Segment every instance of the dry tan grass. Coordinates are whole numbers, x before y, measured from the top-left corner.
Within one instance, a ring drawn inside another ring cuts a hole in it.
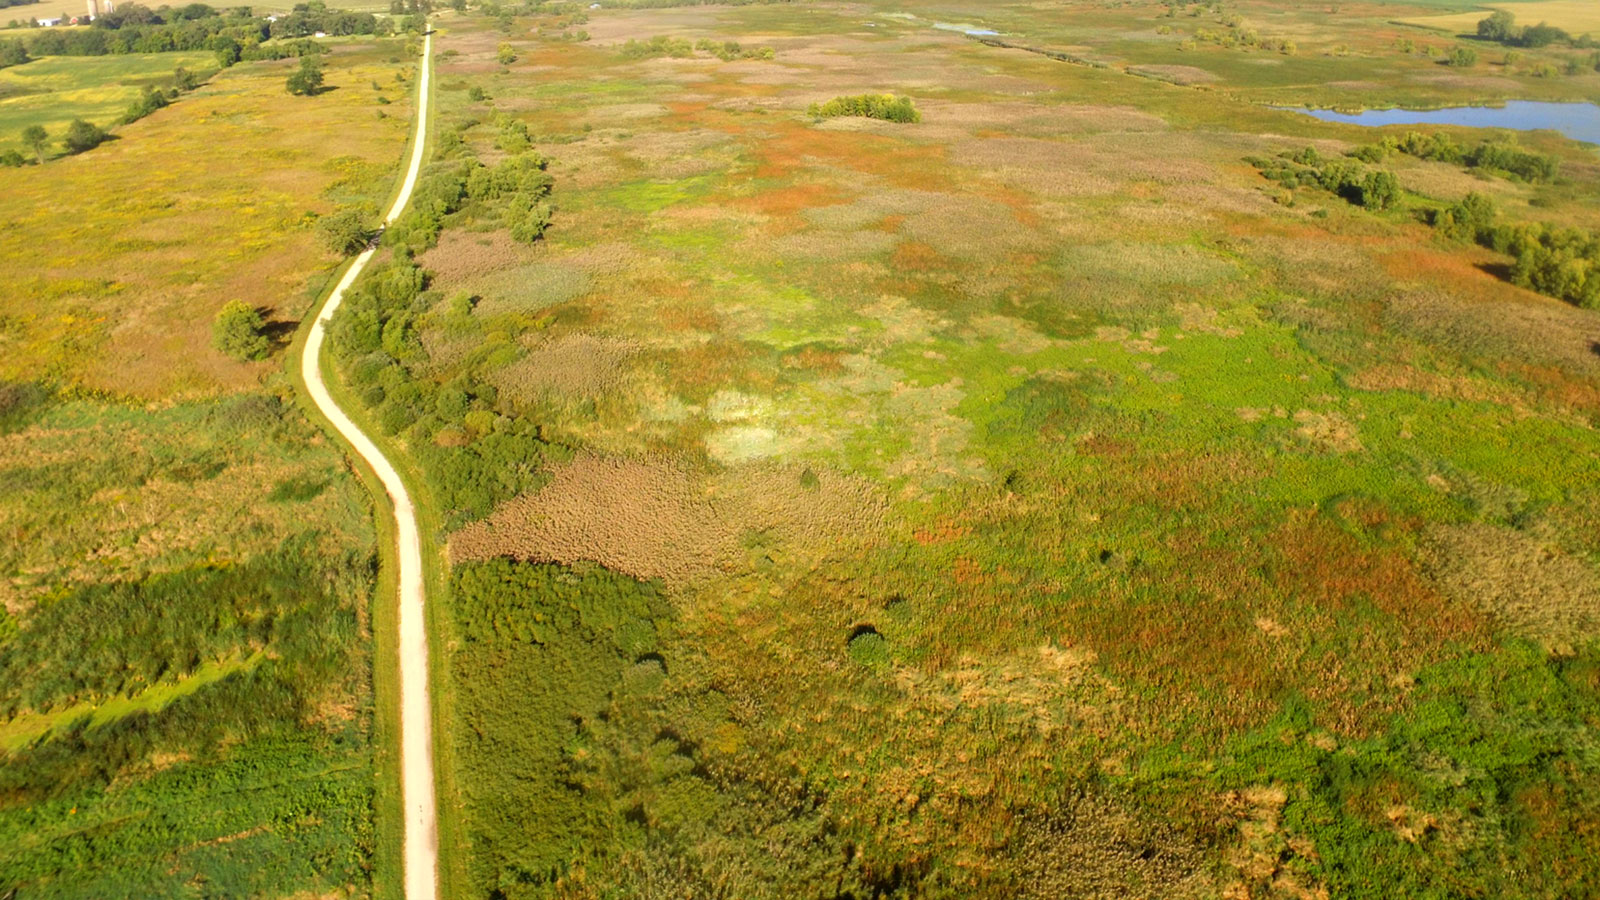
[[[1564,552],[1550,534],[1532,533],[1484,523],[1432,528],[1423,552],[1424,569],[1448,596],[1493,614],[1511,628],[1537,638],[1553,648],[1569,647],[1574,643],[1600,634],[1600,574],[1588,563]]]
[[[327,56],[328,93],[311,104],[284,102],[283,79],[290,62],[245,64],[229,69],[181,102],[119,129],[119,138],[88,153],[52,161],[44,170],[0,169],[0,216],[7,224],[7,239],[0,243],[0,301],[20,333],[18,341],[0,335],[0,376],[27,379],[49,369],[99,390],[145,397],[206,395],[251,386],[275,364],[239,364],[210,349],[210,319],[223,304],[235,299],[266,308],[270,319],[297,321],[304,312],[306,286],[327,271],[332,259],[318,249],[304,214],[334,210],[322,194],[336,184],[380,200],[410,119],[406,93],[387,87],[387,118],[375,118],[373,81],[392,85],[396,68],[385,61],[392,45],[340,45]]]
[[[617,388],[626,370],[626,362],[640,350],[637,343],[578,333],[542,340],[535,337],[523,358],[490,374],[488,380],[504,395],[514,402],[530,402],[550,394],[571,398],[592,398]]]
[[[454,561],[502,556],[567,563],[589,560],[640,578],[661,578],[674,585],[686,585],[720,572],[736,571],[749,564],[748,536],[765,534],[786,553],[813,561],[848,545],[872,541],[884,525],[886,507],[877,490],[864,480],[818,469],[816,488],[804,487],[798,466],[742,466],[707,476],[670,462],[582,456],[555,470],[545,488],[506,503],[486,520],[469,526],[451,538],[450,549]]]
[[[538,258],[542,250],[513,240],[508,231],[474,232],[461,229],[447,229],[440,237],[438,245],[418,257],[418,263],[431,274],[434,288],[446,289],[480,279],[484,276]]]

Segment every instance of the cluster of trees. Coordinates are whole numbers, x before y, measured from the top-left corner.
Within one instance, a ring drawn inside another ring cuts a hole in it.
[[[1429,221],[1451,240],[1475,242],[1513,257],[1514,261],[1509,274],[1510,280],[1517,285],[1587,308],[1600,308],[1600,232],[1540,224],[1496,224],[1497,210],[1492,200],[1478,193],[1469,193],[1464,199],[1454,204],[1432,211]]]
[[[290,13],[270,24],[270,36],[275,37],[305,37],[320,33],[331,35],[363,35],[392,33],[393,21],[387,18],[381,19],[370,13],[328,9],[323,0],[312,0],[294,6]]]
[[[0,39],[0,69],[26,63],[31,59],[26,46],[22,40],[13,38],[14,39]]]
[[[1540,48],[1556,43],[1566,43],[1582,47],[1593,46],[1587,35],[1575,41],[1569,33],[1562,29],[1543,22],[1532,26],[1520,26],[1516,24],[1515,17],[1510,11],[1498,10],[1477,24],[1477,35],[1482,39],[1519,47]]]
[[[891,94],[864,94],[866,95],[837,97],[824,103],[810,105],[806,114],[815,118],[825,118],[845,116],[864,117],[900,123],[919,123],[922,117],[909,97],[897,97]]]
[[[426,289],[426,276],[404,249],[392,261],[374,268],[346,298],[330,327],[330,344],[347,377],[386,434],[405,436],[410,453],[418,460],[448,527],[454,528],[486,515],[498,504],[538,485],[546,458],[566,458],[567,450],[544,441],[536,424],[497,413],[498,392],[492,386],[465,375],[441,384],[419,372],[428,359],[420,338],[420,326],[431,316],[463,328],[473,325],[471,299],[462,295],[442,304],[438,295]]]
[[[631,39],[625,42],[620,51],[621,55],[626,59],[634,60],[660,57],[687,58],[694,56],[694,46],[689,40],[682,38],[675,38],[662,35],[657,35],[646,41]]]
[[[1425,134],[1413,131],[1399,137],[1389,136],[1376,143],[1357,148],[1351,155],[1366,162],[1380,162],[1391,154],[1400,153],[1428,160],[1464,165],[1503,174],[1525,182],[1539,183],[1553,180],[1559,170],[1559,159],[1528,150],[1508,141],[1500,140],[1487,141],[1469,150],[1444,133]]]
[[[80,118],[72,121],[62,135],[60,143],[64,152],[69,155],[85,152],[99,146],[111,137],[109,133],[100,127]],[[20,136],[23,144],[33,150],[36,163],[43,164],[51,139],[49,132],[41,125],[35,124],[25,127]],[[0,164],[9,167],[20,167],[28,161],[17,151],[9,150],[0,155]]]
[[[224,14],[202,4],[194,4],[174,10],[163,7],[159,12],[137,4],[130,4],[96,19],[88,29],[45,29],[31,38],[28,50],[34,56],[52,55],[89,56],[180,51],[213,50],[227,41],[260,43],[269,37],[269,26],[265,19],[253,18],[247,8],[233,9]]]
[[[698,50],[724,61],[760,59],[769,60],[774,58],[776,52],[770,47],[748,49],[733,41],[713,41],[705,38],[692,43],[687,39],[658,35],[646,41],[631,39],[624,43],[620,51],[624,58],[632,60],[664,57],[679,58],[693,58]]]
[[[1325,159],[1313,148],[1308,147],[1295,151],[1288,151],[1271,158],[1253,157],[1246,159],[1266,177],[1291,190],[1304,186],[1314,186],[1336,194],[1357,205],[1370,209],[1383,210],[1395,205],[1401,198],[1402,192],[1397,178],[1388,169],[1368,169],[1352,158]]]
[[[165,90],[150,86],[146,87],[139,98],[131,103],[122,120],[123,124],[131,123],[169,105],[184,92],[194,90],[201,82],[201,77],[181,66],[174,70],[172,86]]]
[[[695,44],[695,50],[707,52],[723,61],[746,60],[756,59],[769,60],[775,58],[775,51],[770,47],[748,49],[733,41],[714,41],[707,39],[702,39]]]
[[[535,151],[528,150],[526,127],[521,121],[507,119],[523,130],[503,126],[502,131],[518,137],[516,142],[501,141],[501,147],[518,146],[515,155],[490,168],[475,159],[449,162],[432,167],[419,182],[409,211],[385,236],[390,244],[419,250],[434,245],[447,217],[473,203],[485,213],[498,214],[501,224],[509,229],[513,238],[527,244],[541,239],[555,211],[549,199],[554,179],[547,173],[548,161]]]

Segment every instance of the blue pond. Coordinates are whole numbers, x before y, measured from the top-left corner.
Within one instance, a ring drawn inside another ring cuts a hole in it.
[[[1369,110],[1354,114],[1323,110],[1290,108],[1322,120],[1373,126],[1409,124],[1450,125],[1521,130],[1551,129],[1577,140],[1600,144],[1600,106],[1592,103],[1561,103],[1526,101],[1510,101],[1501,107],[1458,107],[1434,110]]]

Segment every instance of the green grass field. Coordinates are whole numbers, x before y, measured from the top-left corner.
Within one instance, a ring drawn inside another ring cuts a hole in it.
[[[120,129],[120,139],[78,156],[0,172],[0,186],[18,242],[7,242],[12,280],[0,331],[7,366],[0,374],[0,572],[0,894],[28,897],[397,896],[399,851],[393,713],[392,611],[370,603],[393,580],[376,559],[382,526],[343,457],[294,403],[280,366],[295,325],[336,270],[309,227],[315,213],[376,206],[389,196],[412,108],[405,43],[344,41],[324,58],[331,91],[314,98],[290,98],[283,86],[289,63],[241,63],[167,109]],[[210,320],[222,302],[243,296],[270,313],[272,360],[243,364],[211,348]],[[130,58],[42,60],[9,70],[87,86],[97,78],[129,79]],[[188,55],[162,54],[158,73]]]
[[[46,57],[23,65],[0,69],[0,150],[14,149],[31,158],[33,150],[22,145],[19,134],[30,125],[42,125],[53,136],[49,155],[60,155],[59,139],[71,121],[81,118],[107,129],[120,124],[130,104],[137,99],[146,87],[170,88],[174,70],[180,66],[203,76],[216,68],[214,59],[207,53],[166,53],[96,57]]]
[[[1545,134],[1521,142],[1562,162],[1555,184],[1524,183],[1456,164],[1388,157],[1401,192],[1389,210],[1367,210],[1319,187],[1268,183],[1246,159],[1312,146],[1331,159],[1377,136],[1268,109],[1268,104],[1584,97],[1596,77],[1447,72],[1373,12],[1243,4],[1236,23],[1180,15],[1163,35],[1165,6],[1074,4],[1069,15],[1017,5],[972,9],[899,3],[588,11],[585,18],[441,18],[438,155],[420,191],[445,210],[436,247],[376,269],[333,330],[349,390],[417,467],[453,561],[443,627],[445,864],[459,896],[1354,896],[1569,896],[1594,879],[1600,847],[1585,826],[1600,796],[1592,749],[1599,706],[1599,359],[1591,348],[1595,313],[1511,285],[1503,256],[1446,241],[1422,220],[1472,190],[1493,195],[1504,219],[1596,227],[1593,152]],[[509,206],[468,169],[504,167],[525,129],[555,183],[551,228],[531,245],[511,236]],[[658,36],[774,47],[775,59],[627,58],[621,45]],[[806,117],[810,103],[888,91],[916,101],[920,124]],[[1090,57],[1104,68],[976,43],[934,24],[983,23],[1018,43]],[[1296,41],[1296,52],[1177,44],[1203,27]]]

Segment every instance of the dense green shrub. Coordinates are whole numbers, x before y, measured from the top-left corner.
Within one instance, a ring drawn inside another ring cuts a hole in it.
[[[1509,275],[1513,283],[1586,308],[1600,308],[1600,233],[1576,228],[1559,228],[1536,223],[1517,226],[1504,226],[1494,230],[1492,245],[1516,257]]]
[[[693,56],[694,46],[686,39],[658,35],[645,42],[630,38],[619,51],[624,58],[634,60],[661,57],[684,58]]]
[[[82,119],[75,119],[69,125],[62,139],[62,146],[69,153],[75,154],[85,152],[98,146],[109,138],[108,133],[98,126]]]
[[[372,238],[373,232],[367,225],[365,217],[359,210],[346,209],[321,218],[317,222],[318,236],[323,246],[330,252],[341,256],[359,253]]]
[[[1430,222],[1448,238],[1459,241],[1478,241],[1491,232],[1497,212],[1495,205],[1489,197],[1473,192],[1455,204],[1430,212]]]
[[[218,351],[236,359],[249,361],[265,359],[271,343],[264,333],[265,323],[256,308],[242,301],[234,300],[225,304],[218,313],[213,322],[213,345]]]
[[[1576,228],[1561,228],[1540,224],[1494,224],[1497,211],[1491,199],[1473,192],[1458,203],[1431,212],[1429,217],[1432,224],[1451,240],[1474,241],[1515,258],[1508,276],[1513,283],[1580,306],[1600,309],[1600,233]]]
[[[1403,192],[1394,174],[1386,169],[1368,169],[1353,159],[1324,160],[1311,146],[1294,151],[1287,151],[1273,158],[1252,157],[1247,160],[1268,178],[1291,190],[1307,185],[1313,185],[1336,194],[1357,205],[1372,209],[1387,209],[1400,201]]]
[[[1506,173],[1528,182],[1547,182],[1554,179],[1559,167],[1559,161],[1553,157],[1523,149],[1509,142],[1499,141],[1481,144],[1464,157],[1468,165]]]
[[[1572,37],[1564,30],[1543,22],[1533,26],[1518,26],[1512,13],[1501,10],[1478,22],[1476,30],[1478,38],[1516,46],[1538,48],[1559,42],[1573,43]]]
[[[1483,143],[1469,151],[1457,144],[1449,135],[1442,133],[1427,135],[1414,131],[1397,138],[1390,136],[1374,144],[1362,146],[1351,152],[1351,156],[1369,163],[1380,162],[1390,154],[1401,153],[1423,159],[1480,168],[1530,182],[1548,182],[1554,178],[1559,168],[1559,159],[1525,149],[1507,141],[1492,141]]]
[[[170,99],[165,92],[147,86],[139,98],[132,102],[122,118],[124,123],[130,123],[146,116],[170,104]]]
[[[897,97],[891,94],[837,97],[822,104],[811,104],[806,113],[815,118],[824,118],[845,116],[864,117],[900,123],[919,123],[922,117],[909,97]]]

